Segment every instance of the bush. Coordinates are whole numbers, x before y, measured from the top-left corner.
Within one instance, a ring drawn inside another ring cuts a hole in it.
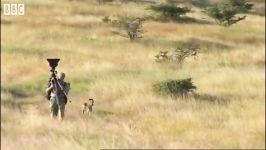
[[[220,3],[214,6],[206,8],[204,11],[206,14],[215,20],[217,24],[228,27],[229,26],[238,22],[245,19],[246,16],[238,17],[235,16],[239,13],[250,11],[249,10],[252,8],[253,4],[250,4],[248,3],[244,0],[230,0],[226,2],[228,3]]]
[[[172,52],[172,54],[168,54],[170,53],[167,51],[160,51],[159,54],[155,55],[155,61],[158,62],[173,62],[177,64],[178,66],[182,67],[183,64],[186,58],[191,57],[196,57],[197,55],[198,48],[180,48],[178,47],[177,49]]]
[[[102,18],[102,20],[104,23],[108,23],[112,21],[109,17],[110,16],[106,16]]]
[[[186,7],[179,7],[172,4],[161,4],[157,5],[153,5],[148,8],[149,9],[150,9],[155,12],[159,13],[163,16],[162,17],[173,19],[180,18],[180,16],[184,15],[190,11],[190,9]]]
[[[177,48],[174,52],[174,53],[172,57],[173,61],[175,61],[177,64],[182,65],[184,62],[186,58],[191,57],[195,57],[197,54],[197,50],[199,49],[195,48]]]
[[[191,78],[186,78],[188,79],[171,80],[162,81],[157,83],[152,86],[154,86],[154,90],[161,95],[169,95],[175,97],[185,97],[187,96],[189,92],[193,92],[196,88],[195,84],[194,86]]]

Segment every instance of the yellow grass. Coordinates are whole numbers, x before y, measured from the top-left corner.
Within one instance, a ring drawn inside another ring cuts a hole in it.
[[[9,150],[75,149],[128,148],[239,148],[247,149],[252,148],[265,149],[265,20],[264,16],[248,15],[246,19],[228,28],[224,28],[214,24],[162,22],[149,20],[143,23],[145,32],[143,38],[131,43],[129,39],[112,34],[110,27],[100,20],[105,16],[118,17],[118,15],[139,16],[148,15],[152,13],[144,9],[149,5],[143,5],[132,3],[97,5],[96,1],[81,0],[77,1],[40,1],[29,0],[25,2],[26,16],[1,16],[4,21],[11,24],[1,23],[1,149]],[[73,102],[66,105],[66,119],[62,122],[49,118],[49,103],[44,96],[44,91],[50,74],[48,64],[45,60],[50,57],[60,57],[58,71],[67,72],[66,80],[72,84],[69,99]],[[173,100],[169,97],[158,96],[151,87],[155,82],[170,79],[176,79],[190,77],[197,88],[196,92],[200,97]],[[154,57],[160,50],[172,50],[185,43],[198,45],[200,49],[197,59],[190,58],[186,60],[182,68],[177,68],[170,64],[159,64],[154,62]],[[81,116],[81,104],[90,97],[95,99],[94,111],[92,116]],[[203,16],[198,9],[190,15],[199,19]]]

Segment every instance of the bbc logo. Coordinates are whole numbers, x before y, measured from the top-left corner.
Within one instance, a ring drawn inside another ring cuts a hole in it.
[[[3,4],[3,14],[6,15],[24,15],[25,13],[25,8],[24,4]]]

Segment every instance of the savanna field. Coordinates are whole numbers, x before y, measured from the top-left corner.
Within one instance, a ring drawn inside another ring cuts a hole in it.
[[[146,19],[143,23],[143,38],[132,41],[126,38],[113,33],[114,28],[102,20],[106,15],[115,20],[122,16],[136,17],[155,16],[154,12],[146,8],[151,4],[147,1],[131,2],[125,1],[109,2],[101,4],[94,0],[1,0],[1,8],[4,3],[25,3],[25,16],[5,16],[1,11],[1,149],[6,150],[89,150],[109,148],[150,148],[154,149],[179,148],[221,148],[246,149],[250,148],[265,149],[265,14],[260,12],[265,10],[265,0],[249,0],[254,4],[253,13],[241,14],[246,16],[245,19],[229,27],[223,27],[218,25],[209,17],[201,11],[202,7],[193,4],[190,0],[177,2],[191,8],[191,12],[185,15],[196,19],[192,22],[161,21],[154,19]],[[60,58],[57,71],[66,73],[66,81],[70,82],[71,88],[69,98],[72,102],[66,105],[65,119],[61,122],[50,118],[49,102],[45,97],[45,90],[50,74],[50,69],[46,58]],[[197,97],[179,98],[157,94],[152,87],[155,83],[169,79],[191,78],[196,88]],[[159,63],[155,61],[155,55],[164,50],[170,51],[181,45],[195,45],[200,48],[196,57],[186,59],[182,67],[177,67],[170,63]],[[90,98],[96,99],[92,116],[82,116],[81,111],[82,103]],[[159,0],[155,3],[166,2]]]

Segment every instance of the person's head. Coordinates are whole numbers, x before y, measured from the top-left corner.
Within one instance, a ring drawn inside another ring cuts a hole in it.
[[[62,80],[64,80],[65,76],[65,73],[61,72],[59,75],[59,79]]]

